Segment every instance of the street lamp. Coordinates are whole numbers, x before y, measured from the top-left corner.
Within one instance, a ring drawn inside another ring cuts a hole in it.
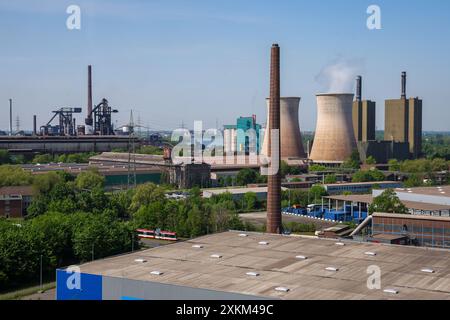
[[[40,289],[39,293],[42,293],[43,291],[43,256],[41,253],[40,258]]]

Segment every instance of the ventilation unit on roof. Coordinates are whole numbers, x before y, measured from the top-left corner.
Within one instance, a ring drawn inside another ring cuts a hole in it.
[[[247,272],[246,275],[254,277],[258,277],[260,274],[256,272]]]
[[[394,289],[387,289],[383,290],[384,293],[393,294],[398,294],[399,292],[398,290]]]
[[[436,272],[432,269],[428,268],[425,268],[420,270],[423,272],[426,273],[434,273]]]
[[[339,269],[335,267],[328,267],[324,270],[335,272],[339,271]]]

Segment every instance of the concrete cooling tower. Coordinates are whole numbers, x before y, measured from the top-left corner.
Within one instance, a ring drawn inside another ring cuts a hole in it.
[[[357,148],[353,127],[352,116],[352,110],[353,94],[317,94],[317,100],[318,116],[313,146],[311,152],[310,159],[318,163],[329,163],[344,162],[351,154],[353,150]]]
[[[285,97],[280,99],[280,121],[281,127],[280,131],[281,141],[281,159],[294,158],[306,158],[306,154],[303,145],[299,123],[299,106],[301,97]],[[262,150],[262,155],[268,155],[268,130],[266,130]],[[268,114],[269,116],[269,108],[270,100],[266,99]],[[268,127],[269,121],[268,118],[266,127]]]

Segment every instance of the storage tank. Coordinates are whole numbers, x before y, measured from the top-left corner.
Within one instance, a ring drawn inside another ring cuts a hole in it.
[[[281,159],[294,158],[306,158],[306,154],[303,145],[299,123],[299,108],[301,97],[282,97],[280,100],[280,121],[281,129],[280,127],[281,145]],[[268,156],[268,130],[266,130],[262,150],[262,154]],[[267,114],[269,114],[269,108],[270,100],[266,98],[267,106]],[[266,123],[269,124],[269,118]]]
[[[310,159],[319,163],[330,163],[343,162],[349,158],[353,150],[357,149],[353,127],[352,116],[352,103],[354,94],[341,94],[330,93],[326,94],[317,94],[317,109],[318,113],[316,129]]]

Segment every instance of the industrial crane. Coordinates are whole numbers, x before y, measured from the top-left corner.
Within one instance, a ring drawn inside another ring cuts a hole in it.
[[[61,107],[59,110],[53,111],[54,115],[47,123],[47,124],[41,127],[41,133],[44,135],[50,135],[71,136],[76,136],[76,121],[72,114],[77,114],[82,112],[82,108]],[[58,115],[59,117],[59,124],[56,126],[51,126],[51,124]]]
[[[94,135],[99,135],[103,136],[114,135],[114,129],[112,123],[112,113],[118,113],[118,110],[114,109],[109,105],[108,100],[104,98],[92,111],[88,116],[88,119],[93,119],[93,125],[94,125],[93,129]]]

